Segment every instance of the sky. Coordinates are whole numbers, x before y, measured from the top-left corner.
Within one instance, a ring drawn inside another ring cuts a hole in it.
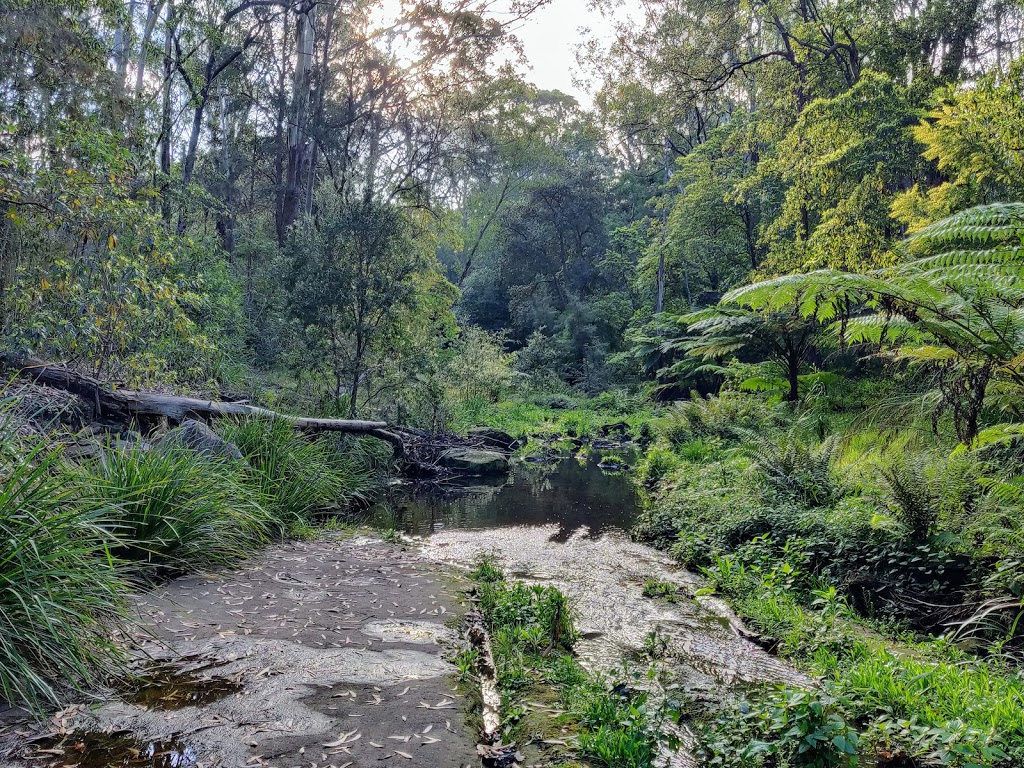
[[[576,48],[590,36],[609,43],[612,36],[612,21],[588,7],[588,0],[552,0],[552,2],[539,10],[513,30],[522,43],[529,67],[525,74],[527,79],[543,89],[556,89],[572,95],[586,108],[592,105],[591,93],[573,83],[573,75],[580,73],[576,58]]]

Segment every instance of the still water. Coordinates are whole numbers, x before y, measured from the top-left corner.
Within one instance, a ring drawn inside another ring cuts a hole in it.
[[[633,485],[624,474],[604,471],[598,466],[605,454],[595,449],[572,456],[563,456],[550,463],[538,464],[517,461],[508,474],[489,478],[473,478],[439,487],[420,488],[413,493],[400,489],[389,498],[371,508],[368,513],[374,525],[393,528],[411,535],[426,536],[451,529],[489,529],[519,526],[558,526],[550,540],[565,542],[574,531],[584,530],[587,536],[595,537],[612,530],[629,531],[639,510],[639,500]]]

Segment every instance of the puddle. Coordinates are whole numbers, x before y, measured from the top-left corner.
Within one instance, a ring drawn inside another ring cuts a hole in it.
[[[136,739],[128,732],[77,732],[71,734],[38,741],[33,744],[34,751],[28,755],[31,765],[40,768],[190,768],[197,765],[197,755],[192,748],[174,739],[149,741]]]
[[[239,681],[223,677],[203,675],[201,671],[217,664],[210,664],[189,670],[176,664],[158,663],[146,668],[139,676],[141,684],[125,695],[125,700],[150,709],[175,710],[190,706],[202,706],[217,701],[242,690],[243,686]]]
[[[606,450],[591,449],[584,453],[558,456],[554,461],[542,464],[517,461],[508,475],[488,480],[479,477],[470,484],[452,484],[411,494],[398,490],[394,496],[371,507],[367,512],[368,519],[378,527],[391,527],[409,534],[421,536],[452,529],[489,529],[513,526],[538,526],[556,524],[559,529],[552,534],[555,541],[566,541],[574,531],[583,528],[594,537],[611,529],[630,530],[639,511],[639,501],[636,491],[625,475],[603,471],[600,464],[613,454]],[[629,448],[616,448],[613,455],[630,459]]]

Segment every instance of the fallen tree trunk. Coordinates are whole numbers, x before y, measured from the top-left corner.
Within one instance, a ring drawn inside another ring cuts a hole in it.
[[[93,378],[60,366],[32,359],[14,360],[4,357],[3,362],[22,376],[40,384],[71,392],[94,405],[99,415],[116,415],[128,421],[163,420],[177,424],[188,418],[197,418],[208,421],[215,417],[232,416],[251,416],[285,420],[298,430],[312,433],[333,432],[371,436],[388,442],[393,446],[395,457],[402,458],[405,453],[405,444],[401,431],[384,422],[359,420],[314,418],[288,415],[242,402],[225,402],[159,393],[113,389]]]

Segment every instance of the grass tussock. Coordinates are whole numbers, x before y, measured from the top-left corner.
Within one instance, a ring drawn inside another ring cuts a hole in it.
[[[183,448],[168,447],[148,450],[136,445],[125,450],[106,450],[99,460],[69,470],[72,490],[81,504],[93,505],[103,513],[98,515],[113,541],[112,554],[123,561],[182,571],[233,565],[267,543],[273,520],[258,496],[243,484],[239,466],[232,462],[201,455]]]
[[[59,453],[38,439],[18,439],[9,424],[0,423],[0,573],[0,699],[36,708],[58,703],[66,687],[84,688],[94,684],[119,665],[122,657],[110,637],[126,618],[121,597],[125,588],[110,552],[111,536],[98,519],[99,510],[80,506],[60,478],[61,460]]]
[[[534,739],[564,739],[566,731],[576,736],[577,744],[571,759],[578,759],[599,768],[649,768],[654,765],[659,740],[658,713],[649,710],[646,693],[621,685],[612,686],[607,681],[582,669],[571,652],[577,636],[571,608],[564,594],[555,588],[506,581],[492,561],[484,559],[472,573],[480,598],[480,608],[490,633],[502,702],[503,741],[521,743]],[[526,702],[544,702],[561,714],[540,713]],[[575,765],[570,761],[557,764]]]
[[[360,441],[325,438],[310,439],[295,430],[286,421],[249,418],[222,424],[219,429],[222,437],[239,448],[247,463],[243,470],[244,482],[252,487],[274,517],[282,532],[308,521],[319,511],[329,509],[343,509],[365,495],[375,482],[379,457]]]

